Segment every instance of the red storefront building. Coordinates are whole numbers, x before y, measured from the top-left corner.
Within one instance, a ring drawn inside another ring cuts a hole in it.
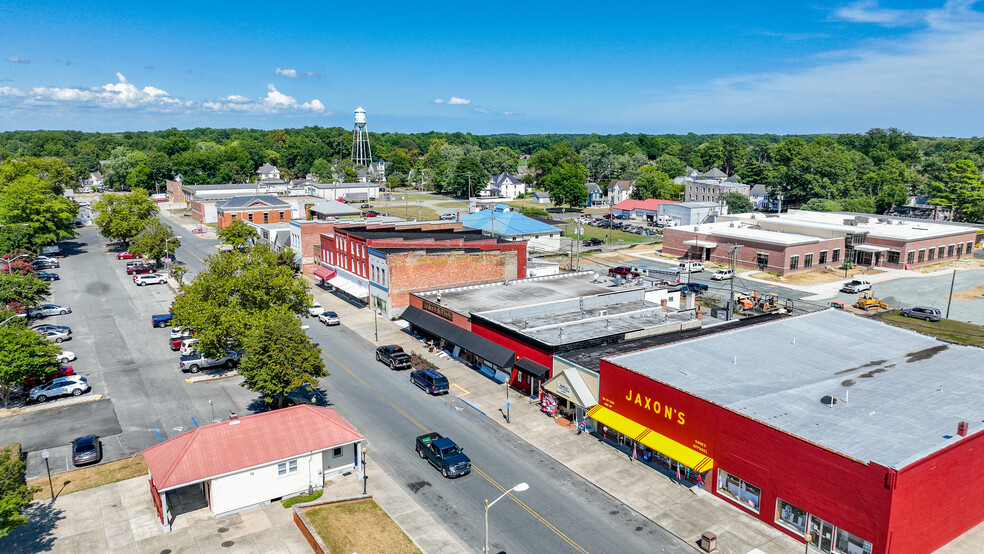
[[[984,349],[940,342],[930,337],[836,310],[826,310],[601,360],[599,405],[590,411],[594,434],[646,462],[667,469],[687,484],[700,483],[721,500],[801,540],[809,539],[808,552],[854,554],[931,553],[984,520],[984,497],[972,486],[984,476],[984,376]]]

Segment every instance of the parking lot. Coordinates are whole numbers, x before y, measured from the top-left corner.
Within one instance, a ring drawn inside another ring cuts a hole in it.
[[[75,352],[78,358],[71,363],[76,373],[85,376],[93,389],[88,395],[101,394],[104,398],[97,402],[59,407],[65,399],[49,400],[51,408],[27,414],[0,419],[0,443],[21,442],[27,454],[27,478],[45,475],[45,465],[39,450],[48,448],[52,474],[72,468],[69,442],[80,436],[97,433],[103,440],[105,461],[128,457],[157,442],[212,419],[227,418],[230,410],[242,413],[257,406],[255,394],[239,386],[240,378],[192,384],[183,381],[187,376],[178,370],[178,355],[168,348],[169,328],[155,329],[150,326],[150,315],[168,311],[173,298],[173,291],[165,285],[137,287],[125,273],[125,261],[116,259],[114,250],[93,226],[79,229],[80,237],[61,243],[65,255],[56,271],[62,279],[51,283],[51,302],[70,306],[73,313],[43,318],[40,322],[72,327],[72,340],[63,343],[63,349]]]

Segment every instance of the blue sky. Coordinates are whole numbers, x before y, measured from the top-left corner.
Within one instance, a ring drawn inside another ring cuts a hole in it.
[[[748,2],[472,2],[374,2],[359,8],[356,3],[94,2],[86,4],[36,0],[0,6],[5,31],[0,36],[0,129],[147,130],[204,126],[270,128],[311,125],[351,127],[354,108],[365,107],[371,131],[455,131],[483,133],[597,132],[602,133],[770,132],[775,133],[862,132],[872,127],[897,127],[920,135],[978,136],[984,126],[984,8],[972,1]]]

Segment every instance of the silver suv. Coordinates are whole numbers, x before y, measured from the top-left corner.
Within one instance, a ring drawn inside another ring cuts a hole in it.
[[[69,395],[78,396],[91,390],[84,376],[73,375],[55,379],[47,384],[32,388],[29,393],[29,401],[45,402],[50,398]]]
[[[202,369],[208,369],[220,367],[224,367],[230,369],[238,364],[240,359],[240,353],[232,350],[228,350],[225,356],[214,358],[208,358],[198,353],[181,357],[180,362],[180,368],[182,372],[187,372],[196,373]]]

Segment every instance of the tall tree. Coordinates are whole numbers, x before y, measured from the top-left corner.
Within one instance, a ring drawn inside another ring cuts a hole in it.
[[[26,175],[15,178],[0,189],[0,225],[18,225],[26,223],[30,229],[32,241],[35,247],[50,244],[63,238],[75,236],[74,222],[78,213],[78,206],[66,198],[55,194],[52,190],[51,185],[34,175]]]
[[[9,273],[0,273],[0,307],[15,303],[25,306],[33,306],[39,304],[50,295],[50,287],[48,282],[40,280],[32,274],[21,274],[13,272]]]
[[[588,172],[590,178],[597,180],[610,176],[615,166],[616,156],[608,145],[600,143],[593,143],[580,153],[581,160]]]
[[[218,230],[217,235],[222,242],[230,245],[237,249],[242,249],[246,247],[252,239],[253,242],[258,239],[259,235],[256,229],[242,220],[237,219],[227,226]]]
[[[564,160],[542,179],[541,183],[548,191],[555,202],[559,201],[573,207],[582,205],[589,197],[586,186],[587,176],[587,171],[582,164]]]
[[[176,237],[170,227],[157,218],[151,218],[140,233],[134,239],[131,245],[130,250],[141,255],[145,258],[154,260],[159,265],[164,257],[169,253],[174,253],[181,243],[180,239]]]
[[[281,308],[294,315],[303,315],[312,302],[307,283],[295,278],[291,268],[278,263],[277,256],[267,245],[261,244],[244,251],[233,251],[218,253],[207,258],[205,268],[187,284],[171,306],[175,324],[193,329],[200,341],[196,349],[207,356],[219,355],[227,348],[241,348],[245,335],[261,314],[275,308]]]
[[[933,183],[932,188],[933,196],[931,203],[952,206],[955,211],[955,219],[962,221],[984,223],[984,182],[977,166],[971,160],[961,159],[949,165],[942,181]]]
[[[318,179],[319,182],[324,183],[328,183],[332,182],[333,176],[332,164],[323,158],[319,158],[312,164],[310,172],[314,174]]]
[[[667,174],[651,165],[647,165],[642,167],[640,171],[641,175],[636,181],[631,196],[633,199],[642,200],[653,198],[660,199],[673,199],[676,195],[674,191],[674,184],[673,180],[669,178]]]
[[[317,386],[317,379],[327,375],[320,350],[311,341],[302,328],[299,317],[280,307],[256,314],[249,330],[245,332],[242,343],[244,353],[239,370],[244,379],[241,385],[261,395],[266,402],[278,408],[283,406],[286,396],[304,385]]]
[[[487,184],[487,177],[481,163],[476,159],[472,157],[462,157],[455,165],[455,169],[449,181],[449,186],[445,191],[457,196],[476,196],[484,189]]]
[[[107,194],[93,204],[93,210],[98,213],[94,221],[104,237],[126,243],[141,232],[151,217],[159,211],[157,203],[150,198],[146,190],[138,188],[124,194]]]
[[[493,149],[481,151],[478,158],[484,170],[491,175],[498,175],[504,172],[515,173],[518,168],[518,161],[514,152],[510,149],[506,147],[501,146]]]
[[[0,326],[0,401],[4,406],[8,403],[13,388],[20,385],[28,377],[42,378],[59,368],[55,357],[60,351],[60,346],[45,339],[38,333],[21,325],[10,323]]]
[[[738,192],[729,192],[722,195],[722,199],[726,202],[728,208],[728,212],[732,214],[749,213],[753,211],[754,207],[748,197]]]
[[[19,447],[8,446],[0,450],[0,538],[9,534],[11,530],[27,522],[28,518],[24,512],[31,503],[34,495],[40,488],[27,486],[25,481],[26,461],[22,460]]]

